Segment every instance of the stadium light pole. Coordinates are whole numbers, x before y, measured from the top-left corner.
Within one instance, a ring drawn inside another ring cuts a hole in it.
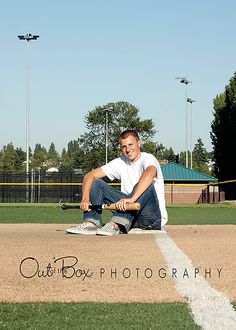
[[[190,140],[190,164],[192,170],[192,152],[193,154],[192,145],[192,103],[197,101],[190,98],[187,98],[187,102],[190,103],[189,119],[190,130],[189,134]]]
[[[112,111],[114,109],[111,107],[109,107],[102,110],[105,112],[105,143],[106,163],[107,165],[108,159],[108,113]]]
[[[180,83],[185,84],[186,88],[185,89],[185,144],[186,162],[186,166],[188,169],[188,104],[187,100],[188,98],[188,94],[187,85],[192,82],[185,77],[176,77],[176,79],[180,80]]]
[[[29,169],[29,101],[30,81],[30,41],[39,39],[39,35],[33,35],[29,33],[25,35],[18,35],[19,40],[22,40],[27,41],[27,53],[26,74],[26,106],[25,104],[26,110],[26,201],[28,204],[29,200],[29,174],[30,176]]]

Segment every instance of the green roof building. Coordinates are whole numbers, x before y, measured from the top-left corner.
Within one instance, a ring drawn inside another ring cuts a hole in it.
[[[220,196],[219,194],[218,185],[211,185],[211,183],[216,183],[217,179],[214,177],[209,175],[186,167],[178,163],[170,163],[161,166],[165,184],[165,198],[167,204],[187,204],[208,203],[215,202],[219,201]]]
[[[193,170],[182,165],[177,163],[168,163],[168,164],[161,166],[161,167],[165,182],[174,183],[203,183],[216,182],[217,180],[216,178],[207,174],[199,172],[200,171]]]

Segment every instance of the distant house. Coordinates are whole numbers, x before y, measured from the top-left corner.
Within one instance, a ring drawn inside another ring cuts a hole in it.
[[[214,201],[219,198],[218,193],[218,185],[212,185],[209,183],[216,183],[217,179],[214,177],[209,175],[186,167],[180,164],[176,163],[169,163],[162,166],[161,167],[163,173],[165,185],[165,192],[166,202],[170,204],[174,203],[178,204],[183,203],[183,204],[202,203],[208,203]]]
[[[46,173],[52,173],[59,172],[59,169],[56,167],[51,167],[47,169]]]

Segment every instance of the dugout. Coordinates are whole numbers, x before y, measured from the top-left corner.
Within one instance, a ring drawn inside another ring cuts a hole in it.
[[[224,199],[223,193],[219,191],[219,186],[214,184],[217,183],[217,179],[214,177],[209,175],[186,167],[178,163],[169,163],[161,166],[161,168],[163,173],[165,185],[165,196],[167,204],[187,204],[208,203],[217,202]]]

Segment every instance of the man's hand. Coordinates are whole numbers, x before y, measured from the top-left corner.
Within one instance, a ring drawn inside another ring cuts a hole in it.
[[[82,200],[80,204],[80,209],[84,210],[82,211],[86,211],[90,212],[91,210],[90,208],[89,210],[89,205],[91,205],[90,200]]]
[[[117,208],[117,210],[125,212],[126,210],[126,204],[130,203],[134,203],[133,199],[122,199],[120,200],[116,203],[115,204]]]
[[[99,179],[105,176],[105,175],[104,171],[100,168],[97,168],[87,173],[84,177],[82,187],[82,199],[80,205],[80,209],[84,210],[85,211],[91,211],[91,209],[89,209],[89,205],[91,205],[90,197],[90,193],[93,183],[95,179]]]

